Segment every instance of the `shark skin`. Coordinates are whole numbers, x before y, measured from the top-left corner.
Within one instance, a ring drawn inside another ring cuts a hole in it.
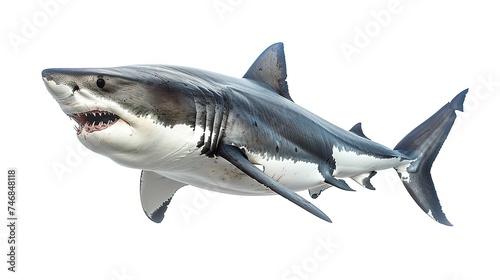
[[[75,127],[79,141],[90,150],[105,156],[126,167],[142,170],[140,182],[140,193],[143,210],[151,220],[158,223],[163,220],[164,214],[176,191],[187,185],[235,195],[263,195],[278,194],[325,221],[331,222],[329,216],[295,192],[308,190],[312,198],[317,198],[321,192],[332,186],[349,191],[353,190],[343,178],[350,178],[366,188],[375,189],[369,181],[379,170],[394,168],[412,197],[424,212],[439,223],[451,225],[443,212],[430,175],[430,169],[456,118],[456,110],[462,111],[467,90],[463,91],[410,133],[393,149],[375,142],[365,136],[359,123],[348,131],[336,126],[294,103],[288,91],[283,43],[276,43],[267,48],[257,59],[241,79],[194,68],[164,65],[139,65],[108,68],[55,68],[42,70],[42,77],[46,87],[60,106],[63,112],[77,123]]]

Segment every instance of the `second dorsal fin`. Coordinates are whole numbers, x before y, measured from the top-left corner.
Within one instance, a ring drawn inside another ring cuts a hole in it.
[[[357,135],[367,139],[370,140],[364,133],[361,126],[361,123],[358,123],[354,125],[349,131]]]
[[[265,83],[274,89],[282,96],[292,101],[293,101],[289,94],[286,79],[287,76],[286,71],[286,67],[283,43],[275,43],[262,52],[261,54],[254,62],[243,77],[249,79]]]

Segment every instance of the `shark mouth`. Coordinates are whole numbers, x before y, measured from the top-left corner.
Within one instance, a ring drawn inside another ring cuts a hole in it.
[[[119,116],[110,112],[106,111],[97,110],[93,110],[88,112],[69,115],[70,118],[76,121],[78,125],[74,127],[77,132],[77,135],[81,133],[84,130],[89,133],[103,130],[111,126],[121,118]]]

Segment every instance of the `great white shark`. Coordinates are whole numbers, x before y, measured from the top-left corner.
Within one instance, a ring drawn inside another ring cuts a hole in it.
[[[256,60],[241,79],[194,68],[163,65],[139,65],[109,68],[56,68],[42,70],[42,77],[46,87],[59,104],[63,112],[76,122],[76,134],[81,143],[92,151],[103,155],[124,166],[142,170],[140,181],[140,197],[144,212],[154,222],[161,222],[174,193],[184,186],[189,185],[218,192],[240,195],[280,195],[325,221],[332,222],[328,216],[296,192],[308,190],[312,198],[317,198],[321,192],[332,186],[349,191],[353,190],[343,178],[349,178],[369,189],[374,189],[370,181],[377,171],[392,168],[396,170],[404,186],[421,209],[440,224],[451,225],[442,210],[430,173],[431,167],[456,118],[456,110],[462,111],[467,89],[460,93],[407,135],[392,149],[371,140],[365,136],[359,123],[348,131],[336,126],[293,102],[288,90],[283,43],[276,43],[267,48]]]

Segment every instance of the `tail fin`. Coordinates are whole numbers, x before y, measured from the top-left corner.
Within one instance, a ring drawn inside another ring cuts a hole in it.
[[[450,102],[445,105],[438,111],[428,119],[413,130],[400,141],[394,149],[399,151],[415,160],[395,168],[407,190],[421,209],[438,222],[445,225],[452,226],[443,212],[434,186],[430,172],[433,163],[450,131],[456,118],[455,110],[463,111],[463,105],[468,88],[461,92]]]

